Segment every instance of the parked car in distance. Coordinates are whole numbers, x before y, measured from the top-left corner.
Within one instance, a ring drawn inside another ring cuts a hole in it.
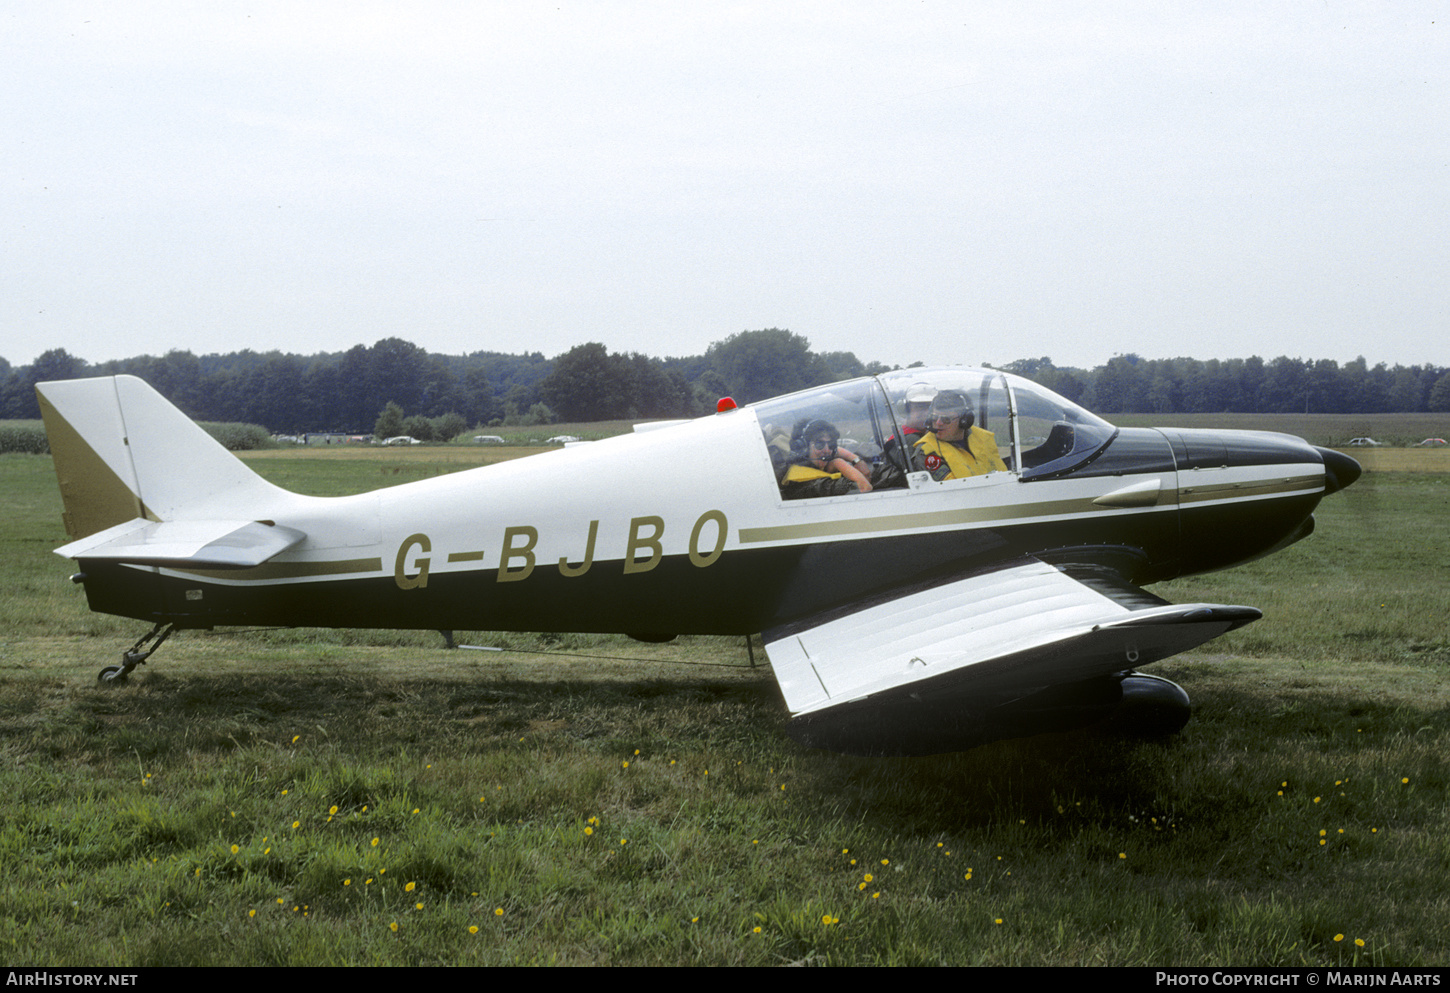
[[[1446,439],[1440,438],[1426,438],[1413,447],[1439,447],[1448,445]]]
[[[417,439],[410,436],[393,436],[382,441],[381,444],[385,446],[402,445],[417,445],[423,443]]]
[[[475,435],[473,441],[478,444],[504,444],[505,442],[501,436],[491,435]]]
[[[552,437],[546,440],[545,444],[565,444],[573,442],[577,442],[581,440],[578,436],[561,435]]]
[[[1359,437],[1349,440],[1348,445],[1352,447],[1381,447],[1380,443],[1369,437]]]

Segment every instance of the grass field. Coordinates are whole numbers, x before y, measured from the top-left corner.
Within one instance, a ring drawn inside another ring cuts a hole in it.
[[[1195,720],[1171,742],[1128,742],[1091,732],[1005,742],[953,756],[872,761],[801,749],[783,734],[784,709],[767,668],[751,669],[740,641],[702,637],[649,646],[614,637],[469,633],[468,640],[508,652],[443,651],[436,633],[299,630],[179,634],[120,691],[96,689],[94,673],[144,632],[142,624],[88,613],[68,563],[49,552],[64,540],[49,457],[0,456],[0,543],[7,571],[0,593],[0,881],[3,960],[12,965],[481,964],[1436,964],[1450,963],[1450,805],[1446,801],[1450,693],[1445,574],[1450,475],[1375,471],[1321,506],[1316,534],[1278,555],[1238,569],[1154,587],[1163,597],[1259,605],[1265,620],[1151,669],[1183,683],[1195,700]],[[326,496],[463,468],[453,449],[249,453],[252,466],[282,485]],[[463,449],[468,458],[502,458],[501,449]]]

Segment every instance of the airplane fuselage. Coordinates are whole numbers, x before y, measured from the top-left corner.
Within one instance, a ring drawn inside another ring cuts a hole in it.
[[[620,631],[643,635],[750,633],[881,592],[967,573],[1005,558],[1031,554],[1055,563],[1109,561],[1136,585],[1217,569],[1266,553],[1305,533],[1325,486],[1322,454],[1300,440],[1266,433],[1239,432],[1209,434],[1155,429],[1124,429],[1091,464],[1064,478],[1024,481],[1013,472],[803,501],[782,501],[754,418],[744,409],[663,430],[576,446],[548,454],[344,498],[285,497],[279,506],[253,508],[252,515],[304,530],[308,540],[269,563],[243,570],[159,568],[82,561],[92,609],[187,627],[266,625],[482,630]]]

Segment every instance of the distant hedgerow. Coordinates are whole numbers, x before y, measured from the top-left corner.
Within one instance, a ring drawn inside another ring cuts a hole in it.
[[[236,422],[203,422],[199,425],[230,451],[249,451],[277,447],[269,432],[262,425]]]
[[[49,454],[50,450],[42,422],[38,420],[10,420],[0,422],[0,453]],[[246,451],[276,447],[268,431],[260,425],[245,423],[210,422],[199,425],[227,449],[233,451]]]
[[[48,454],[50,450],[42,422],[38,420],[28,421],[0,421],[0,453]]]

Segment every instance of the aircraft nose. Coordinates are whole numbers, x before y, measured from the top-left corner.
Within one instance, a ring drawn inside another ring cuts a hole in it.
[[[1315,446],[1323,459],[1325,471],[1325,495],[1340,491],[1355,482],[1362,473],[1362,468],[1356,460],[1338,451]]]

